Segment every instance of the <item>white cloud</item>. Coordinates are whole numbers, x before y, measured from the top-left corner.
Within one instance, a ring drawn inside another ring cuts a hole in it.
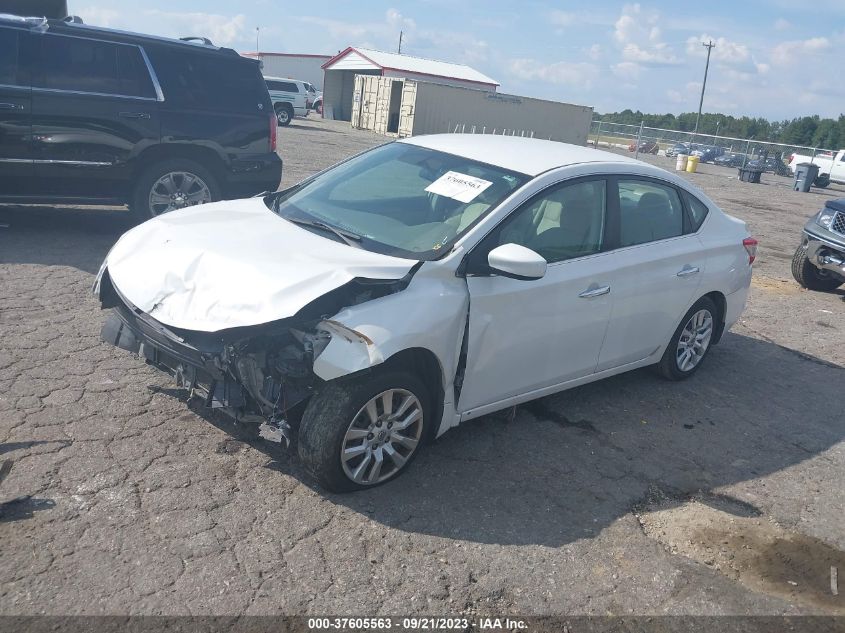
[[[595,61],[600,60],[604,53],[602,46],[598,44],[594,44],[587,49],[583,49],[583,53],[592,60]]]
[[[639,64],[632,62],[621,62],[611,66],[612,73],[617,77],[624,80],[634,80],[638,79],[642,68]]]
[[[825,52],[831,47],[831,42],[825,37],[815,37],[805,40],[796,40],[783,42],[775,46],[771,52],[771,61],[778,65],[793,65],[799,63],[802,57],[812,57]]]
[[[389,8],[386,13],[386,20],[389,25],[395,28],[401,28],[414,29],[416,28],[416,24],[414,20],[403,16],[399,11],[393,8]]]
[[[614,39],[620,48],[623,60],[649,66],[658,66],[675,65],[681,63],[671,47],[662,40],[662,33],[658,24],[661,16],[656,12],[646,13],[639,4],[624,5],[621,15],[614,24]]]
[[[559,10],[554,10],[549,13],[548,17],[550,23],[558,27],[567,27],[573,25],[576,21],[576,14]]]
[[[774,28],[779,31],[783,31],[791,28],[792,24],[787,20],[783,18],[778,18],[774,24]]]
[[[538,80],[555,84],[575,86],[588,90],[592,85],[592,81],[600,70],[593,64],[582,62],[572,62],[562,61],[545,65],[532,59],[524,58],[518,58],[510,61],[507,65],[508,74],[521,80]]]
[[[728,65],[743,65],[748,64],[751,59],[751,54],[749,49],[746,45],[731,41],[723,37],[715,38],[705,33],[700,36],[694,36],[687,39],[686,44],[686,51],[689,56],[705,57],[707,50],[702,44],[712,41],[715,45],[711,52],[711,59],[717,62],[722,62]]]
[[[228,46],[247,38],[246,18],[242,13],[232,16],[199,12],[173,12],[154,9],[144,9],[130,16],[110,9],[96,6],[90,6],[81,10],[79,14],[85,22],[93,25],[120,28],[170,37],[197,36],[209,37],[215,44]]]

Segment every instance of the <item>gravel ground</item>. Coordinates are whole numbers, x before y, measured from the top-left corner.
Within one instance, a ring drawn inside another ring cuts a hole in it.
[[[190,406],[165,376],[97,339],[105,315],[90,294],[91,281],[108,249],[130,223],[124,210],[0,206],[0,305],[0,460],[11,460],[11,470],[0,485],[0,614],[488,614],[766,614],[843,613],[843,596],[821,595],[829,569],[845,551],[845,489],[841,482],[845,459],[843,292],[822,294],[799,290],[788,269],[802,224],[828,196],[845,196],[843,189],[794,193],[789,179],[765,175],[761,186],[737,182],[736,171],[705,165],[688,177],[731,213],[745,220],[762,243],[748,310],[693,380],[669,384],[641,370],[521,406],[514,421],[491,415],[450,432],[423,453],[405,476],[377,490],[334,496],[317,489],[295,460],[252,432]],[[334,122],[299,121],[279,131],[286,185],[384,139]],[[725,534],[747,536],[741,555]],[[794,579],[784,576],[782,561],[800,571]],[[675,160],[649,156],[649,160],[670,169]]]

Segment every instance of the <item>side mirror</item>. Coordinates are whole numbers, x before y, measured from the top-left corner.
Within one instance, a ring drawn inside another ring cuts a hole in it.
[[[513,243],[509,243],[497,247],[488,253],[488,263],[493,272],[500,275],[521,280],[534,280],[541,279],[546,273],[547,263],[545,259],[533,250]]]

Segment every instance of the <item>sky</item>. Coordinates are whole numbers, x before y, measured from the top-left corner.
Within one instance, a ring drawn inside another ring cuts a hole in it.
[[[703,111],[781,119],[814,114],[834,118],[845,112],[845,0],[741,0],[612,2],[603,0],[542,2],[527,0],[364,0],[352,1],[206,0],[68,0],[69,10],[88,23],[168,36],[201,35],[242,52],[256,51],[256,26],[261,52],[334,54],[350,45],[395,52],[400,31],[404,31],[402,52],[416,56],[468,64],[500,82],[502,92],[588,105],[603,113],[629,108],[654,114],[697,111],[707,49],[701,42],[714,41]]]

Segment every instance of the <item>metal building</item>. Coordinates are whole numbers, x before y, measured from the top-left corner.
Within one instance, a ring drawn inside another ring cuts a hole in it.
[[[581,145],[586,144],[593,113],[591,107],[403,78],[358,75],[355,79],[351,120],[353,126],[399,137],[448,132],[487,133],[530,136]]]
[[[332,55],[280,53],[265,52],[251,53],[243,53],[243,56],[259,59],[263,63],[262,72],[265,76],[269,76],[296,79],[308,82],[315,86],[318,91],[323,89],[324,72],[322,65],[331,59]]]
[[[350,121],[353,113],[353,90],[356,75],[367,75],[385,77],[398,77],[417,80],[430,81],[453,86],[461,86],[487,92],[495,92],[500,83],[469,66],[362,48],[349,47],[323,64],[325,75],[323,87],[324,95],[324,117]]]

